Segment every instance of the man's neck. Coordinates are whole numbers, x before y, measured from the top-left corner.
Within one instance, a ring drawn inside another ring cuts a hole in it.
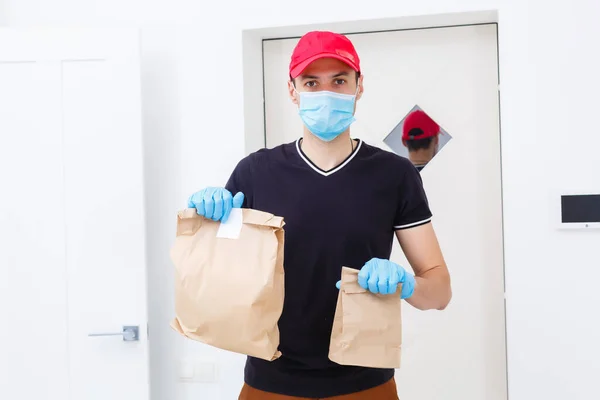
[[[349,129],[330,142],[324,142],[316,137],[305,128],[303,138],[301,144],[301,148],[305,155],[319,168],[325,171],[328,171],[340,165],[353,151],[355,146],[354,142],[350,137]]]

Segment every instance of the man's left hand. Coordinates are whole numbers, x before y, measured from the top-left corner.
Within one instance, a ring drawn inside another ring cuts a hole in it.
[[[386,294],[392,294],[396,293],[398,283],[402,285],[401,294],[401,298],[404,299],[411,297],[414,292],[416,282],[414,276],[406,271],[403,267],[389,260],[373,258],[362,267],[358,275],[358,282],[361,287],[368,290],[373,293]],[[341,281],[337,281],[336,287],[339,289],[341,285]]]

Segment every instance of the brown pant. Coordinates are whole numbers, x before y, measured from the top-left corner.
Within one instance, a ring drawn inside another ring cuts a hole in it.
[[[366,390],[352,394],[330,397],[326,400],[398,400],[396,385],[394,378],[382,385]],[[240,394],[238,400],[318,400],[320,399],[303,398],[269,393],[255,389],[245,384],[244,385]]]

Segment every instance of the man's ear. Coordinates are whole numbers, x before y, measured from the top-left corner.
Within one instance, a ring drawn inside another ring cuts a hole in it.
[[[363,75],[361,74],[358,79],[357,86],[358,84],[358,89],[356,97],[356,100],[360,100],[364,91],[363,80]]]
[[[288,84],[288,94],[293,104],[298,105],[298,101],[299,101],[298,97],[297,97],[293,81],[289,79]]]

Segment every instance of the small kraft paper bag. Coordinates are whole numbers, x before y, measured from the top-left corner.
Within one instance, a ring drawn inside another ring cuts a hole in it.
[[[400,284],[395,294],[382,295],[373,293],[361,287],[358,283],[358,270],[343,266],[341,281],[331,335],[329,355],[330,360],[339,364],[377,368],[399,368],[401,359],[401,347],[402,337]]]
[[[216,222],[198,215],[194,208],[178,212],[176,240],[171,249],[171,258],[175,267],[175,317],[171,324],[172,328],[186,337],[218,348],[271,361],[280,357],[278,321],[283,310],[284,294],[284,278],[283,259],[284,241],[283,218],[268,213],[250,209],[233,209],[226,223]]]

